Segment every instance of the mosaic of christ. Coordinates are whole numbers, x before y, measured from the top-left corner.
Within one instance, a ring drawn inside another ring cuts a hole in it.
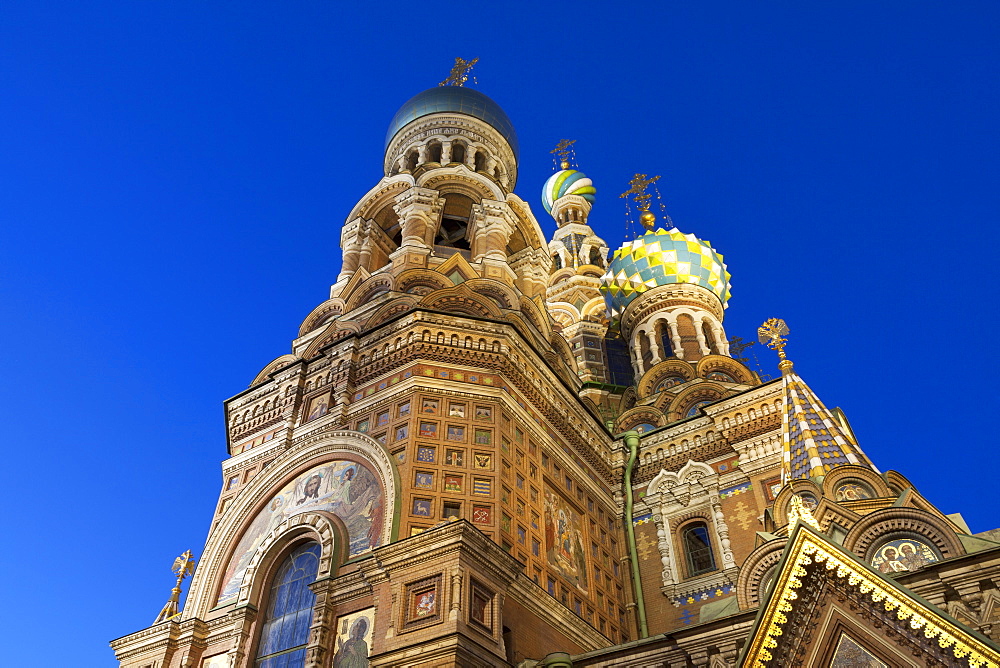
[[[383,532],[383,494],[378,480],[372,471],[360,463],[349,461],[334,461],[313,468],[303,473],[283,487],[256,516],[237,546],[226,570],[218,601],[223,603],[237,596],[243,576],[256,550],[270,532],[288,518],[309,511],[328,511],[338,516],[346,525],[350,540],[349,555],[353,557],[380,545]]]

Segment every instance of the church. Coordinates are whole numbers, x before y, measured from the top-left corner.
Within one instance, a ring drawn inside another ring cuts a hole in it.
[[[722,240],[711,243],[656,210],[655,177],[637,174],[624,195],[642,230],[614,250],[587,225],[597,190],[565,140],[556,148],[560,166],[541,188],[540,208],[556,222],[556,233],[547,239],[534,213],[540,207],[514,194],[520,153],[514,125],[497,103],[466,83],[468,63],[459,62],[448,80],[413,97],[395,112],[386,134],[383,175],[343,218],[341,270],[325,299],[306,315],[289,350],[260,369],[246,390],[225,401],[227,448],[211,529],[197,561],[188,552],[176,561],[177,586],[154,624],[110,643],[122,668],[232,668],[726,666],[999,666],[1000,656],[1000,534],[973,535],[959,515],[945,515],[900,472],[875,468],[843,413],[826,407],[786,355],[789,327],[775,318],[761,325],[759,341],[773,349],[781,376],[769,381],[748,366],[724,328],[731,283]]]

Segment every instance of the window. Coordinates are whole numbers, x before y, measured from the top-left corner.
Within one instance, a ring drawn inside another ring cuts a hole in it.
[[[461,519],[461,503],[447,502],[443,504],[443,518],[447,520],[456,519]]]
[[[689,577],[716,570],[707,526],[703,523],[696,523],[684,529],[682,535],[682,542],[687,564]]]
[[[255,666],[259,668],[296,668],[305,665],[306,649],[315,601],[315,596],[308,586],[316,579],[320,555],[320,547],[317,543],[311,542],[298,547],[287,557],[278,570],[270,587],[266,612],[264,616]]]
[[[469,614],[470,620],[484,627],[488,630],[492,628],[492,603],[493,597],[491,592],[482,585],[473,580],[470,595],[470,610]]]

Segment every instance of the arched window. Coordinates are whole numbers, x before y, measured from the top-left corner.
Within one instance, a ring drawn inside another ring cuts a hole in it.
[[[715,342],[714,334],[710,325],[707,321],[702,321],[702,332],[706,347],[707,347],[710,353],[718,354],[719,352],[718,348]]]
[[[604,267],[603,259],[599,249],[592,247],[590,250],[589,259],[589,263],[592,265]]]
[[[316,596],[308,587],[317,577],[321,546],[313,541],[302,545],[294,550],[279,567],[270,586],[266,611],[263,620],[254,668],[298,668],[305,665],[306,649]]]
[[[706,524],[700,522],[686,527],[682,534],[682,540],[689,576],[694,576],[715,570],[715,566],[708,529]]]
[[[469,222],[472,215],[472,210],[474,203],[472,199],[464,195],[452,193],[445,196],[445,204],[440,225],[435,238],[435,245],[469,250],[470,246],[467,236]]]
[[[442,144],[437,141],[429,143],[428,152],[428,162],[440,163],[442,158]]]

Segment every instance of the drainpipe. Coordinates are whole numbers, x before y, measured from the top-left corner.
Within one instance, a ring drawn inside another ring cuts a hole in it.
[[[644,599],[640,576],[633,521],[633,506],[632,473],[637,460],[640,441],[637,431],[627,431],[624,435],[624,441],[629,450],[629,458],[626,465],[624,474],[625,510],[625,526],[630,556],[633,586],[635,593],[638,616],[640,638],[645,638],[649,636],[645,610]]]

